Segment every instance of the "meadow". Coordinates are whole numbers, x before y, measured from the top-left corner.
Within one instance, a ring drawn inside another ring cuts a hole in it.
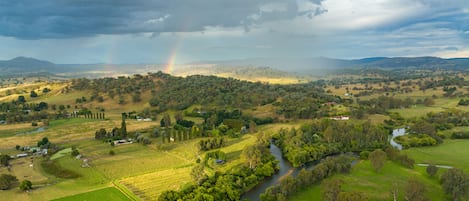
[[[53,201],[85,201],[83,200],[90,201],[101,201],[105,200],[120,201],[132,201],[132,199],[130,199],[123,194],[118,190],[117,189],[112,187],[102,189],[98,190],[79,194],[75,195],[52,200]]]
[[[429,177],[426,173],[424,167],[416,167],[413,169],[408,169],[389,161],[385,165],[381,171],[377,173],[371,166],[369,161],[365,160],[361,160],[354,166],[349,174],[339,174],[331,177],[325,180],[338,179],[343,181],[342,191],[349,192],[356,191],[364,193],[369,200],[370,201],[392,200],[392,196],[391,191],[394,185],[397,185],[399,194],[398,200],[404,200],[404,195],[406,182],[411,178],[415,178],[424,184],[427,190],[427,195],[433,200],[445,200],[446,198],[439,183],[437,177]],[[290,199],[293,201],[319,201],[323,200],[322,189],[321,185],[314,185],[301,191]]]

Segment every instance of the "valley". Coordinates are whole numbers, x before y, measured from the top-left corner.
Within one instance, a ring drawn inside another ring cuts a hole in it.
[[[194,172],[210,151],[200,151],[200,141],[224,138],[224,147],[214,149],[223,154],[223,164],[219,165],[213,162],[204,162],[202,176],[207,177],[221,177],[243,167],[247,159],[243,152],[247,147],[254,146],[262,136],[282,142],[282,137],[292,130],[294,137],[300,131],[308,152],[292,147],[281,147],[284,157],[296,166],[312,160],[320,159],[332,153],[366,151],[389,146],[388,137],[383,138],[382,144],[356,146],[346,141],[336,139],[337,131],[321,130],[319,125],[330,125],[334,129],[349,125],[358,129],[364,126],[374,125],[386,136],[388,131],[381,131],[379,127],[392,129],[432,121],[436,131],[425,130],[444,140],[429,147],[415,148],[410,146],[421,146],[419,141],[414,142],[401,152],[417,163],[445,165],[468,171],[464,161],[467,144],[465,140],[450,139],[454,132],[468,133],[466,122],[468,107],[459,104],[468,94],[467,73],[448,71],[449,75],[431,78],[442,85],[424,91],[426,78],[397,80],[390,83],[384,75],[352,75],[338,83],[333,74],[327,79],[298,85],[284,84],[264,84],[207,76],[191,76],[180,78],[161,73],[114,78],[80,79],[11,84],[1,90],[3,107],[11,108],[3,111],[4,124],[0,126],[0,153],[14,156],[26,152],[21,147],[32,146],[46,137],[53,145],[46,155],[34,155],[10,160],[10,168],[0,167],[1,174],[12,174],[21,180],[26,179],[33,183],[33,190],[28,193],[13,189],[1,192],[9,200],[49,200],[98,199],[100,194],[112,194],[116,200],[171,200],[167,193],[194,189]],[[334,175],[322,182],[341,180],[344,184],[341,189],[346,192],[359,192],[369,200],[390,199],[393,184],[403,192],[410,174],[423,184],[431,197],[438,200],[446,198],[437,177],[426,176],[425,167],[413,165],[411,169],[400,166],[398,162],[388,161],[381,173],[373,172],[368,161],[363,158],[354,163],[349,174]],[[118,139],[133,139],[131,144],[113,145],[97,138],[100,128],[120,136],[124,118],[127,138],[111,138]],[[314,185],[292,196],[291,200],[308,200],[312,197],[322,200],[324,185]],[[452,124],[445,124],[443,120],[426,120],[430,114],[464,115]],[[343,122],[328,120],[339,116],[346,116],[351,119]],[[262,180],[262,176],[256,173],[258,180],[244,189],[249,189]],[[71,149],[78,150],[80,158],[71,155]],[[21,106],[16,116],[12,116],[16,106]],[[21,107],[37,108],[27,113]],[[447,89],[454,86],[455,90],[449,95]],[[193,127],[184,128],[185,122],[191,123]],[[365,81],[371,76],[376,78],[371,82]],[[37,96],[31,97],[32,91],[36,91]],[[320,153],[313,150],[323,147]],[[53,166],[56,172],[47,171]],[[446,170],[440,169],[438,177]],[[248,91],[242,88],[256,87]],[[259,87],[267,89],[258,92]],[[293,148],[299,150],[285,152]],[[286,185],[282,181],[276,185]],[[381,191],[381,197],[375,197]]]

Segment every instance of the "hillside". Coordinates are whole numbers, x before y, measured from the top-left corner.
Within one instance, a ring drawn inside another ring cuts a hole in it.
[[[206,61],[194,62],[181,65],[175,65],[172,74],[180,76],[194,75],[198,74],[203,75],[214,75],[222,77],[231,77],[243,80],[282,83],[288,83],[303,82],[310,79],[311,74],[315,76],[328,74],[343,69],[379,68],[388,69],[414,68],[419,69],[432,69],[465,70],[469,67],[469,58],[460,58],[446,59],[435,57],[378,57],[348,60],[319,57],[314,58],[254,58],[238,60],[212,61]],[[163,71],[167,68],[167,64],[108,64],[104,63],[92,64],[57,64],[47,61],[24,57],[18,57],[10,60],[0,61],[0,70],[6,74],[28,74],[42,72],[54,73],[62,76],[75,77],[86,77],[90,78],[103,77],[115,77],[121,75],[144,74],[148,72],[152,72]]]

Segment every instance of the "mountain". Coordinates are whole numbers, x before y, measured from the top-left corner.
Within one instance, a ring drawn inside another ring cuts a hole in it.
[[[435,57],[378,57],[347,60],[322,57],[306,58],[277,58],[254,58],[237,60],[215,61],[207,61],[195,62],[182,65],[176,65],[175,70],[181,69],[184,75],[197,73],[215,75],[220,75],[231,76],[229,75],[245,76],[254,73],[254,76],[268,74],[267,76],[282,77],[292,77],[284,72],[306,75],[313,75],[326,74],[340,69],[355,68],[426,68],[434,69],[438,68],[458,70],[469,70],[469,58],[462,58],[446,59]],[[166,64],[55,64],[51,62],[25,57],[18,57],[13,59],[4,61],[0,61],[0,71],[4,74],[28,74],[41,72],[56,73],[63,75],[77,77],[98,77],[137,74],[135,73],[144,74],[147,72],[154,72],[165,69]]]
[[[16,58],[9,60],[4,61],[0,61],[0,70],[5,73],[22,73],[43,72],[54,72],[57,68],[57,66],[53,63],[46,61],[25,57],[16,57]]]
[[[237,60],[219,61],[209,62],[211,61],[197,62],[192,64],[205,63],[209,63],[213,65],[245,66],[247,65],[252,66],[268,66],[273,68],[291,72],[315,74],[323,74],[340,69],[353,68],[432,68],[430,69],[439,68],[458,70],[465,70],[469,69],[469,58],[464,58],[446,59],[435,57],[379,57],[345,60],[347,59],[338,59],[322,57],[317,57],[313,58],[257,58]]]

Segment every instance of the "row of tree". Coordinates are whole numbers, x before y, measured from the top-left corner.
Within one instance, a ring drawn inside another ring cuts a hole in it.
[[[223,173],[217,171],[213,176],[207,176],[204,172],[204,163],[200,163],[194,167],[191,173],[195,184],[187,186],[179,191],[172,190],[163,192],[158,198],[159,201],[195,200],[231,200],[236,201],[241,200],[241,195],[247,190],[255,186],[260,181],[266,177],[271,176],[278,170],[277,162],[275,159],[269,152],[267,148],[269,140],[265,135],[261,135],[257,144],[246,147],[241,154],[241,156],[245,162],[243,165],[234,166],[234,167]],[[217,152],[210,154],[210,158],[218,158],[223,157],[222,152]]]
[[[259,197],[263,201],[269,201],[288,200],[288,197],[292,195],[302,189],[304,189],[312,185],[320,183],[324,179],[336,173],[347,173],[350,171],[353,158],[349,157],[350,156],[340,155],[342,156],[330,157],[324,159],[311,170],[302,169],[296,177],[290,175],[282,179],[279,184],[270,187]]]

